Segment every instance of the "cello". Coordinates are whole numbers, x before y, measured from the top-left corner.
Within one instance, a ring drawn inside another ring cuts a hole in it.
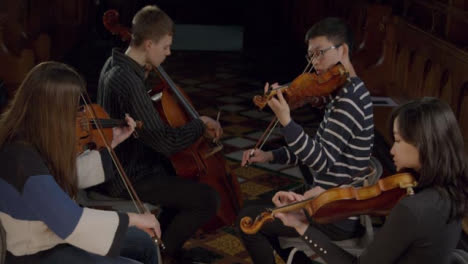
[[[172,164],[178,176],[194,180],[208,185],[212,187],[217,191],[221,198],[221,206],[217,213],[216,218],[212,220],[204,226],[205,230],[212,230],[224,225],[229,225],[233,223],[241,206],[242,202],[239,183],[236,176],[232,174],[221,152],[222,145],[218,145],[212,146],[212,142],[201,136],[199,139],[186,149],[174,154],[170,158]],[[184,125],[193,119],[198,119],[200,116],[193,106],[188,97],[181,89],[177,87],[161,66],[155,67],[151,67],[150,71],[157,74],[162,82],[162,86],[157,86],[148,92],[149,97],[151,98],[155,107],[163,120],[172,127],[179,127]],[[103,20],[104,26],[112,33],[121,36],[123,40],[128,40],[132,37],[128,29],[119,24],[117,10],[109,10],[104,13]]]

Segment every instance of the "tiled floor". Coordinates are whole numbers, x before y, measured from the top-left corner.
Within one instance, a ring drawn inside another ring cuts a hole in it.
[[[254,95],[263,93],[263,84],[258,80],[248,78],[245,70],[248,62],[243,60],[240,53],[188,52],[182,52],[176,51],[163,65],[168,73],[181,88],[188,94],[194,105],[201,115],[206,115],[216,118],[217,112],[221,111],[220,120],[224,133],[222,140],[224,147],[224,154],[230,166],[238,177],[244,199],[250,199],[276,192],[278,190],[296,187],[302,184],[303,180],[299,169],[288,165],[266,164],[261,164],[243,168],[239,166],[243,151],[254,146],[273,117],[272,113],[267,109],[260,111],[256,109],[252,101]],[[200,256],[200,263],[251,263],[250,259],[232,226],[227,226],[208,234],[206,233],[199,237],[193,238],[184,245],[186,249]],[[293,118],[306,125],[308,130],[315,130],[321,114],[317,111],[303,110],[294,113]],[[283,142],[279,129],[275,129],[263,149],[271,149],[281,146]],[[283,263],[279,258],[277,263]]]

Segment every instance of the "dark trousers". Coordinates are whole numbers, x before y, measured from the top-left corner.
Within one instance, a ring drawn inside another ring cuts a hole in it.
[[[160,221],[162,233],[162,240],[166,247],[165,253],[172,256],[177,257],[184,243],[202,226],[215,216],[220,204],[220,199],[218,193],[210,186],[175,176],[157,175],[148,175],[141,179],[133,185],[141,200],[153,204],[162,206],[162,212],[158,219]],[[127,199],[129,194],[124,194]]]
[[[157,264],[158,262],[157,248],[148,234],[136,228],[132,227],[128,229],[123,245],[121,249],[121,253],[119,257],[109,257],[93,254],[68,244],[59,245],[51,249],[40,252],[36,254],[22,257],[16,257],[9,253],[7,254],[6,263],[29,264],[60,264],[64,263],[71,264],[81,264],[85,263],[90,264]]]
[[[282,259],[286,260],[292,248],[284,249],[281,248],[279,242],[278,237],[298,237],[299,235],[295,229],[284,225],[279,219],[273,220],[275,221],[264,224],[257,234],[249,235],[244,233],[238,228],[239,235],[250,256],[255,264],[274,264],[275,262],[273,251],[274,249]],[[271,201],[271,197],[267,197],[257,200],[251,200],[246,202],[243,209],[242,208],[235,223],[239,224],[241,219],[246,216],[251,217],[253,220],[268,208],[273,208],[275,207]],[[310,223],[323,232],[333,240],[341,240],[353,237],[357,234],[354,232],[347,232],[331,224],[327,225],[322,225]],[[303,252],[296,252],[294,259],[294,263],[311,263],[311,261]]]

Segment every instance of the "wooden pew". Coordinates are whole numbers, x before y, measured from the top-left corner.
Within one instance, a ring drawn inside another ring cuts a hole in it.
[[[439,97],[450,105],[457,117],[466,143],[468,135],[468,52],[458,48],[454,45],[438,38],[410,24],[398,17],[393,17],[392,22],[388,24],[388,28],[384,44],[384,58],[382,63],[376,67],[366,69],[362,75],[365,81],[366,75],[378,76],[381,78],[379,84],[384,90],[384,94],[401,103],[411,99],[427,96]],[[387,120],[391,109],[387,108],[375,107],[376,130],[383,134],[389,143],[387,124],[382,120]],[[374,83],[367,82],[368,87]]]
[[[31,68],[36,64],[50,59],[51,41],[49,35],[42,33],[38,33],[33,36],[26,30],[26,26],[22,22],[27,18],[23,12],[21,2],[8,0],[0,3],[0,79],[2,79],[8,92],[8,97],[11,98],[22,81]],[[8,12],[3,11],[8,10]]]
[[[14,92],[22,81],[28,72],[35,64],[35,59],[33,50],[29,49],[23,49],[19,54],[15,54],[11,53],[5,44],[2,25],[0,23],[0,79],[2,79],[8,91],[9,97],[10,98],[12,97]]]
[[[354,55],[352,56],[353,64],[358,75],[364,80],[372,95],[383,95],[382,84],[377,84],[381,79],[376,75],[372,73],[369,69],[375,68],[382,64],[384,59],[384,43],[387,32],[387,25],[391,19],[392,9],[389,5],[371,4],[366,9],[366,17],[363,32],[363,40],[359,43]]]

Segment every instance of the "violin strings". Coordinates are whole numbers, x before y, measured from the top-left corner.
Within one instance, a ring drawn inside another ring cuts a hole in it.
[[[114,119],[97,119],[95,120],[90,120],[89,122],[90,124],[95,126],[96,128],[96,122],[100,122],[99,123],[102,127],[106,128],[123,125],[125,124],[122,120]]]
[[[294,205],[303,204],[301,203],[306,203],[312,200],[317,197],[310,197],[312,198],[305,199],[301,201],[298,201],[285,205],[271,209],[271,212],[274,213],[277,211],[278,211],[284,208],[293,207]]]
[[[272,91],[279,90],[283,89],[284,88],[288,87],[288,85],[281,85],[283,86],[274,87],[276,88],[271,88]]]
[[[294,202],[287,205],[277,207],[268,209],[273,213],[277,212],[281,212],[281,209],[285,208],[294,207],[294,205],[296,205],[306,203],[314,199],[319,196],[315,196],[310,198],[299,201]],[[352,179],[357,178],[361,177],[359,176],[363,176],[362,181],[366,180],[368,176],[369,176],[374,173],[375,173],[375,169],[371,166],[368,166],[366,169],[356,173]],[[352,187],[352,185],[359,181],[359,180],[348,183],[344,183],[336,187]],[[289,211],[293,211],[295,209],[293,209]]]
[[[314,68],[313,63],[318,59],[318,55],[313,54],[315,55],[309,60],[308,59],[308,64],[306,66],[303,71],[303,73],[309,73],[314,70]]]

